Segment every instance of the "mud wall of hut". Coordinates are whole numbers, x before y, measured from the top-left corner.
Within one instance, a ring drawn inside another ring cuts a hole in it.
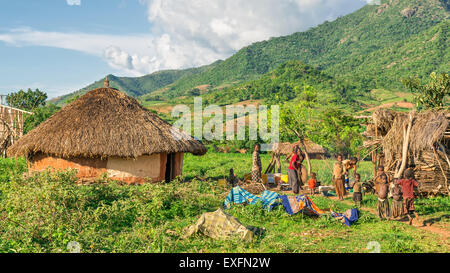
[[[106,173],[109,178],[129,183],[143,183],[147,181],[157,182],[165,180],[165,176],[167,161],[167,153],[161,153],[148,156],[142,156],[135,159],[127,159],[116,157],[112,157],[107,159],[91,158],[75,158],[67,159],[41,154],[35,155],[29,158],[28,163],[29,172],[39,172],[47,169],[60,171],[70,169],[77,169],[77,177],[81,179],[94,179]],[[174,177],[178,176],[182,174],[183,159],[184,153],[176,153],[173,168]]]

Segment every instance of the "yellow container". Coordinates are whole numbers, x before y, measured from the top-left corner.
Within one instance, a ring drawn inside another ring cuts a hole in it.
[[[281,177],[281,181],[285,183],[288,183],[288,175],[282,175]]]
[[[226,179],[219,179],[218,181],[218,185],[221,186],[226,186],[227,184],[227,183]]]
[[[263,174],[262,177],[263,182],[266,184],[268,183],[268,175],[267,174]]]

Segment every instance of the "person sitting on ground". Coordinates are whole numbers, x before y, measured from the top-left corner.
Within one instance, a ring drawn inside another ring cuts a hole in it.
[[[377,212],[380,219],[380,220],[384,219],[388,219],[389,221],[390,215],[389,203],[388,194],[388,190],[387,175],[385,174],[381,174],[380,179],[378,193]]]
[[[311,177],[308,182],[308,185],[310,190],[310,194],[312,195],[314,194],[317,182],[316,177],[316,173],[312,172],[314,173],[311,173]]]
[[[360,180],[360,174],[358,173],[356,174],[355,175],[355,181],[353,184],[353,200],[356,206],[360,207],[361,206],[362,198],[362,184],[363,184]]]
[[[393,199],[391,209],[391,216],[393,219],[397,219],[402,217],[404,213],[403,210],[403,206],[402,189],[400,185],[398,183],[398,179],[394,179],[394,186],[392,190],[392,197]]]
[[[398,181],[398,185],[402,186],[402,190],[403,194],[402,194],[404,201],[404,213],[406,213],[409,219],[409,224],[412,225],[413,217],[412,219],[412,214],[415,216],[416,220],[419,220],[419,216],[415,210],[414,203],[414,187],[418,187],[419,185],[417,181],[415,180],[414,175],[414,171],[411,167],[405,171],[404,178],[405,176],[405,178]]]

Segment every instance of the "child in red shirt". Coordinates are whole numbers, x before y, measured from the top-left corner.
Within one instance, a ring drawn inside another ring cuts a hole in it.
[[[418,183],[414,178],[414,173],[413,169],[407,169],[405,172],[405,179],[402,179],[398,181],[398,185],[402,186],[403,197],[404,201],[404,211],[407,215],[409,219],[409,224],[412,225],[413,217],[412,219],[411,214],[414,214],[415,218],[419,221],[419,217],[415,210],[414,203],[414,187],[419,187]]]
[[[309,187],[310,191],[310,194],[313,195],[314,193],[314,192],[316,185],[317,182],[316,177],[316,173],[312,172],[314,173],[311,173],[311,177],[309,181],[308,182]]]

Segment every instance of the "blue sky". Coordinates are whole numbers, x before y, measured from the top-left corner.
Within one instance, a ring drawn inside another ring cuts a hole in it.
[[[241,48],[254,42],[299,31],[303,31],[326,20],[331,21],[338,17],[352,12],[367,4],[370,0],[43,0],[39,1],[21,0],[1,0],[0,19],[0,94],[7,94],[21,89],[38,88],[48,93],[50,98],[75,91],[111,73],[120,76],[140,76],[160,70],[184,68],[208,64],[218,59],[225,59]]]

